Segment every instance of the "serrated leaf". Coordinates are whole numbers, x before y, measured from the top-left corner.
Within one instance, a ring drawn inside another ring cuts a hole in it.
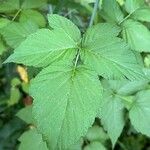
[[[35,22],[35,23],[39,25],[39,27],[45,27],[46,23],[46,21],[43,15],[39,12],[35,10],[29,9],[27,10],[25,10],[21,11],[20,18],[19,17],[20,22],[25,22],[29,20],[31,20]]]
[[[104,36],[108,37],[112,37],[117,36],[120,32],[121,31],[120,27],[114,24],[106,23],[100,23],[102,24],[98,24],[94,26],[93,27],[88,29],[85,34],[85,36],[83,36],[83,44],[85,43],[89,45],[91,44],[92,45],[94,41],[98,40],[102,38],[104,38]]]
[[[16,115],[18,117],[27,123],[30,124],[34,122],[33,120],[32,113],[32,106],[28,106],[24,108],[23,107],[20,111],[19,109],[19,113],[18,111]]]
[[[104,0],[102,3],[102,11],[100,12],[100,16],[101,14],[103,18],[109,22],[115,22],[113,23],[117,22],[118,23],[122,21],[124,17],[124,15],[119,6],[119,5],[116,0]]]
[[[23,133],[19,139],[19,140],[21,143],[19,147],[19,150],[48,150],[48,149],[45,142],[43,141],[42,136],[42,135],[37,132],[37,129],[33,128],[34,129],[30,129],[30,130]]]
[[[63,30],[56,29],[58,30],[40,29],[35,33],[29,36],[14,52],[6,61],[7,62],[13,62],[22,63],[26,65],[38,67],[41,67],[46,66],[57,60],[58,61],[64,58],[64,62],[65,61],[69,62],[75,58],[76,52],[75,48],[77,47],[75,42],[69,38],[62,32],[61,31]],[[66,57],[68,58],[65,59],[65,56]],[[32,52],[31,50],[32,48]]]
[[[13,22],[9,23],[6,27],[1,30],[1,32],[8,45],[12,47],[13,48],[15,48],[19,46],[27,37],[28,36],[33,33],[37,31],[38,27],[35,23],[29,21],[27,22],[21,23]]]
[[[22,63],[26,65],[40,67],[46,66],[57,60],[58,61],[63,61],[63,63],[72,63],[73,59],[75,58],[78,46],[78,43],[80,39],[80,33],[76,33],[73,31],[79,31],[79,30],[75,25],[65,18],[61,17],[62,16],[58,17],[58,15],[50,15],[49,18],[49,22],[52,18],[53,22],[49,25],[56,27],[52,30],[46,29],[42,29],[28,37],[14,52],[14,54],[10,56],[6,62],[13,62]],[[54,26],[56,22],[56,25],[58,21],[59,25]]]
[[[138,64],[135,54],[128,47],[120,38],[114,36],[117,35],[119,30],[113,28],[108,30],[104,27],[108,25],[106,24],[98,24],[99,28],[92,28],[87,31],[84,36],[84,40],[82,41],[82,45],[81,58],[84,62],[85,64],[90,66],[90,68],[94,69],[97,73],[105,78],[112,79],[118,79],[127,78],[131,80],[140,79],[144,78],[141,68],[143,67]],[[98,34],[92,34],[94,33],[100,33]],[[115,33],[116,34],[111,34],[113,33]]]
[[[68,19],[58,15],[54,14],[52,15],[48,15],[48,19],[50,27],[52,27],[54,29],[58,29],[63,30],[63,32],[69,37],[67,38],[73,39],[78,45],[79,43],[81,38],[81,34],[79,29],[78,29],[76,25],[75,25],[69,20]]]
[[[132,18],[134,18],[136,20],[145,21],[150,22],[150,7],[144,7],[146,8],[141,8],[136,11],[136,12],[132,14]]]
[[[86,146],[83,150],[106,150],[106,149],[103,144],[102,144],[99,142],[92,142],[92,143]]]
[[[122,35],[124,40],[130,45],[131,49],[141,52],[150,52],[150,31],[145,27],[147,26],[145,26],[139,22],[137,22],[133,20],[129,19],[130,20],[126,20],[123,24],[123,28]]]
[[[21,6],[22,9],[26,9],[39,8],[45,6],[47,2],[47,0],[24,0]]]
[[[144,7],[145,5],[145,4],[144,0],[126,0],[125,3],[125,7],[126,11],[130,14],[135,12],[136,11],[140,8]]]
[[[147,88],[148,86],[149,81],[148,80],[136,81],[119,80],[112,80],[106,81],[108,80],[102,80],[102,84],[105,92],[104,93],[104,97],[108,97],[110,95],[114,95],[121,99],[123,103],[128,110],[131,108],[134,102],[135,97],[134,94],[135,94],[139,91]],[[101,114],[98,115],[101,116]]]
[[[101,85],[95,72],[89,70],[83,67],[76,68],[76,72],[72,67],[57,66],[50,66],[42,70],[31,83],[30,94],[34,98],[33,107],[33,114],[38,128],[41,133],[45,136],[49,143],[49,147],[51,150],[55,149],[59,150],[66,149],[74,144],[79,140],[81,136],[85,136],[87,130],[93,123],[101,103],[101,96],[102,92]],[[48,94],[44,91],[49,91]]]
[[[141,91],[136,95],[136,99],[133,106],[130,111],[129,114],[129,118],[130,116],[131,123],[137,131],[142,133],[148,136],[150,136],[150,106],[149,108],[150,104],[150,99],[149,101],[150,95],[150,90],[144,90],[146,91]]]
[[[19,0],[3,0],[1,1],[0,2],[0,12],[2,13],[6,13],[14,11],[19,9],[20,4]]]
[[[124,116],[124,106],[120,98],[116,96],[111,95],[107,97],[104,97],[103,99],[103,103],[101,113],[101,120],[104,127],[107,131],[110,138],[112,142],[114,148],[116,142],[122,131],[125,123]]]

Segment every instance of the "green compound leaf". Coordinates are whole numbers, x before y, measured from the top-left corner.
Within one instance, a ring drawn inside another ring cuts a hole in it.
[[[49,144],[50,150],[57,149],[57,150],[66,149],[71,146],[79,140],[81,136],[85,136],[88,129],[92,124],[99,109],[101,105],[101,96],[102,90],[101,85],[95,72],[89,70],[81,66],[81,67],[77,68],[73,76],[74,69],[67,67],[60,66],[50,66],[42,70],[31,83],[30,92],[34,99],[33,109],[33,113],[37,126],[40,131],[46,138]]]
[[[39,25],[39,27],[45,27],[46,23],[46,21],[43,15],[39,12],[35,10],[29,9],[27,10],[23,10],[20,15],[20,19],[19,17],[20,22],[25,22],[29,20],[31,20],[35,22],[35,23]]]
[[[54,14],[55,15],[48,15],[48,19],[50,27],[54,28],[52,29],[57,29],[64,30],[61,32],[64,32],[68,37],[69,38],[73,40],[78,44],[80,42],[81,36],[80,30],[78,29],[76,25],[75,25],[69,20],[68,19],[58,15]]]
[[[113,146],[114,147],[116,142],[122,131],[125,123],[124,118],[124,110],[123,112],[124,106],[121,99],[116,96],[111,95],[107,97],[104,97],[103,99],[103,103],[101,113],[101,117],[102,123],[104,127],[107,131],[109,136],[111,139]]]
[[[137,22],[133,20],[129,19],[124,22],[122,26],[123,26],[123,32],[122,30],[123,39],[130,45],[131,49],[141,52],[150,52],[150,31],[145,27],[147,26],[145,26],[139,22]]]
[[[143,66],[140,60],[140,56],[130,50],[123,40],[117,37],[120,33],[120,29],[118,26],[106,23],[100,24],[88,29],[81,42],[81,34],[79,30],[72,22],[67,19],[57,15],[48,15],[49,25],[51,29],[41,29],[31,35],[24,41],[20,45],[6,61],[7,62],[15,62],[37,67],[43,67],[44,69],[31,81],[30,94],[34,99],[33,106],[33,116],[38,130],[47,142],[49,149],[54,150],[64,150],[75,146],[80,147],[80,144],[75,144],[86,135],[88,128],[92,126],[95,118],[101,112],[102,121],[114,145],[122,130],[124,125],[123,110],[125,106],[122,100],[124,97],[118,96],[117,94],[107,93],[103,103],[102,111],[98,109],[102,108],[101,102],[102,88],[97,75],[98,74],[107,79],[124,79],[137,80],[145,78],[144,74],[142,72],[142,68]],[[113,89],[118,92],[122,85],[115,83],[108,92],[113,91]],[[77,50],[81,53],[76,67],[72,66],[76,57],[77,58]],[[132,103],[132,99],[128,95],[129,103],[128,105]]]
[[[21,143],[19,147],[19,150],[48,150],[48,149],[45,142],[43,141],[42,136],[42,135],[37,132],[37,129],[33,128],[34,129],[30,129],[30,130],[23,133],[19,139],[19,140]]]
[[[86,65],[89,65],[92,69],[96,70],[97,73],[105,78],[112,79],[118,79],[127,78],[131,80],[140,79],[142,79],[144,76],[142,72],[141,67],[138,63],[135,55],[121,39],[115,36],[119,33],[119,32],[118,28],[113,27],[111,29],[112,25],[105,24],[100,24],[95,27],[90,28],[84,35],[84,39],[82,43],[82,48],[81,57]],[[110,27],[108,29],[107,25],[108,26]]]
[[[118,22],[118,23],[121,22],[123,20],[124,16],[123,12],[121,11],[119,5],[116,0],[104,0],[102,3],[102,11],[100,12],[100,16],[101,14],[103,18],[109,22],[115,22],[113,23]]]
[[[14,11],[19,9],[20,5],[20,4],[19,0],[3,0],[1,1],[0,2],[0,13],[6,13]]]
[[[2,29],[1,28],[1,33],[9,46],[12,46],[10,47],[15,48],[19,46],[27,37],[28,36],[33,33],[37,31],[38,27],[36,24],[30,21],[29,21],[22,23],[12,22],[7,25],[7,26]]]
[[[129,118],[130,116],[131,123],[137,131],[142,133],[148,136],[150,136],[150,106],[149,108],[150,104],[150,90],[144,90],[146,91],[141,91],[136,95],[136,99],[133,106],[130,111],[129,114]]]

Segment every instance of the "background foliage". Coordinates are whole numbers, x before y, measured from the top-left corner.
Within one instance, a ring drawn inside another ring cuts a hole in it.
[[[82,46],[93,50],[103,48],[99,46],[99,41],[95,41],[98,37],[104,46],[109,44],[109,51],[100,53],[94,52],[92,58],[88,51],[80,56],[90,67],[94,68],[99,75],[99,79],[104,89],[102,101],[102,107],[93,124],[82,138],[68,149],[71,150],[110,150],[113,146],[115,150],[150,150],[150,100],[150,87],[149,83],[150,79],[150,52],[150,10],[148,1],[138,0],[106,0],[100,1],[94,21],[95,26],[86,32],[89,26],[95,0],[4,0],[0,0],[0,150],[13,150],[17,149],[24,150],[48,150],[45,137],[38,132],[32,116],[32,99],[29,93],[29,85],[31,80],[41,71],[41,67],[48,65],[46,61],[36,62],[46,55],[35,55],[34,47],[40,48],[40,42],[43,42],[46,34],[48,34],[46,30],[38,30],[45,28],[57,28],[57,19],[64,20],[56,15],[55,17],[47,14],[58,14],[67,18],[77,25],[80,31],[69,22],[69,26],[65,32],[71,33],[73,40],[80,40],[80,34],[86,33],[83,37]],[[99,88],[96,81],[95,75],[90,73],[83,68],[79,68],[90,76],[85,76],[79,73],[82,80],[78,86],[82,90],[76,90],[75,95],[78,93],[85,99],[85,104],[87,101],[91,104],[86,108],[88,113],[87,118],[93,113],[90,108],[96,108],[98,104],[95,99],[95,104],[90,103],[89,97],[84,92],[83,88],[90,87],[89,91],[95,88],[95,94],[100,97]],[[56,74],[52,74],[49,78],[53,79],[46,88],[44,84],[39,85],[33,80],[32,90],[36,98],[40,97],[39,87],[52,89],[54,85],[59,85],[67,76],[65,72],[57,79]],[[49,47],[58,41],[60,49],[63,45],[72,49],[77,46],[62,33],[54,30],[54,36],[52,36],[50,45],[44,45]],[[37,112],[34,110],[38,117],[43,113],[41,106],[45,106],[42,101],[39,105]],[[63,62],[68,63],[74,56],[74,51],[72,50],[71,54],[67,52],[66,56],[70,56],[70,60],[63,58]],[[6,60],[20,63],[10,63],[2,64],[10,54],[12,54],[14,49],[18,50]],[[52,68],[50,66],[48,71],[46,69],[40,74],[52,73],[49,70],[54,71],[61,68]],[[133,51],[129,50],[119,38],[122,38]],[[63,97],[64,88],[67,92],[67,88],[63,87],[63,90],[58,89],[62,95],[57,95]],[[133,52],[136,57],[138,67],[133,60]],[[134,81],[115,80],[120,79],[127,78],[131,80],[137,79]],[[52,62],[54,57],[58,55],[58,52],[50,56]],[[21,55],[23,50],[30,56]],[[43,121],[44,129],[48,128],[45,121]],[[60,108],[59,107],[55,115],[58,117]],[[79,123],[82,127],[82,121],[86,118],[82,118]],[[34,43],[34,39],[38,39],[39,43]],[[103,39],[100,35],[104,35],[107,40]],[[65,65],[63,70],[69,70]],[[107,22],[105,25],[97,24]],[[42,95],[45,99],[47,93]],[[91,95],[93,101],[95,96]],[[94,82],[94,87],[90,84]],[[68,135],[68,139],[73,138]],[[108,60],[104,59],[107,55]],[[42,80],[39,74],[39,80]],[[70,142],[64,140],[67,144]],[[83,83],[87,83],[82,87]],[[55,130],[55,122],[53,124]],[[118,42],[118,45],[113,44]],[[102,64],[103,67],[98,67]],[[94,42],[92,45],[88,44]],[[34,65],[29,67],[30,64]],[[101,56],[105,57],[102,59]]]

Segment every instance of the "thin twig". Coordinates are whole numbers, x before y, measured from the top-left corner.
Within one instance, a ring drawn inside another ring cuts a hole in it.
[[[12,19],[12,21],[14,21],[21,11],[23,9],[19,9],[15,15]]]
[[[91,27],[93,24],[95,16],[97,12],[97,10],[100,0],[96,0],[94,6],[94,7],[91,18],[89,23],[89,27]]]

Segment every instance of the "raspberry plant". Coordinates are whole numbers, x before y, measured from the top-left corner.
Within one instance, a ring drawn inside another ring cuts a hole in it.
[[[144,66],[141,53],[150,52],[150,32],[144,22],[150,22],[150,7],[142,0],[127,0],[120,6],[118,2],[114,0],[103,0],[100,6],[100,14],[105,21],[92,26],[97,9],[99,1],[96,1],[90,25],[83,34],[74,23],[65,17],[55,14],[48,14],[47,16],[49,27],[40,29],[35,24],[30,24],[30,28],[28,29],[29,22],[19,25],[20,30],[25,29],[23,36],[16,45],[15,39],[11,39],[8,33],[12,32],[10,26],[16,27],[18,23],[8,25],[2,33],[3,36],[11,47],[15,48],[14,52],[4,63],[12,62],[41,69],[41,71],[31,80],[30,85],[29,92],[33,99],[33,106],[24,110],[17,115],[21,118],[22,114],[30,112],[29,117],[32,113],[32,119],[24,118],[26,122],[34,124],[35,128],[24,133],[19,140],[21,141],[20,149],[59,150],[73,150],[75,144],[83,138],[90,139],[88,129],[95,130],[101,134],[101,130],[96,127],[91,128],[94,122],[95,118],[99,118],[112,143],[113,149],[128,119],[137,132],[150,136],[150,107],[149,70]],[[97,150],[95,149],[105,150],[103,141],[101,137],[99,142],[93,141],[84,150]],[[21,9],[28,7],[23,3]],[[32,14],[32,10],[26,13]],[[41,22],[40,26],[44,26]]]

